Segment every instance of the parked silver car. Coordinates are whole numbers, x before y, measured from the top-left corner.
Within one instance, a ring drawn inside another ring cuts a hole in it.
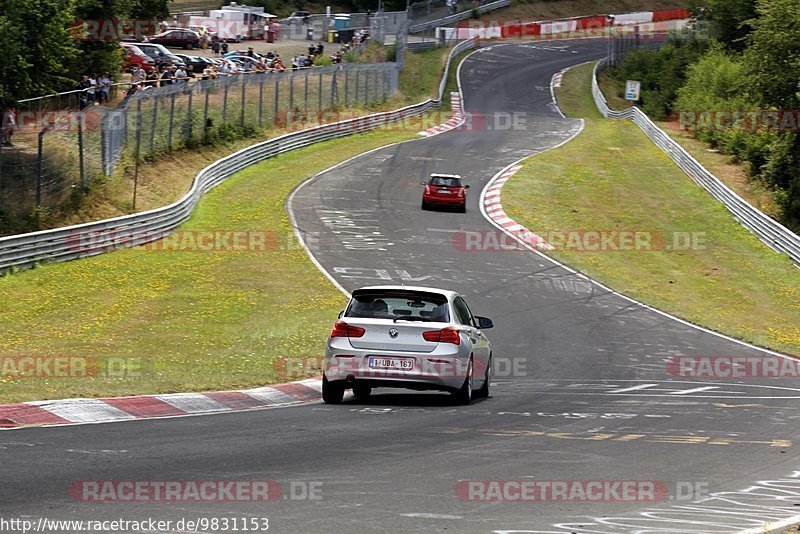
[[[463,296],[452,291],[422,287],[396,286],[373,286],[353,291],[351,300],[336,322],[326,345],[323,381],[323,401],[336,405],[341,402],[346,389],[352,389],[356,398],[366,398],[375,387],[394,387],[418,390],[439,390],[451,392],[458,403],[467,405],[473,398],[488,396],[492,370],[492,351],[490,342],[482,331],[494,327],[490,319],[473,315]]]

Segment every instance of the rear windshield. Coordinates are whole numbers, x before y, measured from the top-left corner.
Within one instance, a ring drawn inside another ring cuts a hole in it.
[[[431,293],[404,291],[372,291],[370,292],[355,292],[345,313],[346,317],[361,318],[373,318],[394,319],[401,318],[406,320],[440,322],[450,322],[447,300],[444,296]]]
[[[431,177],[430,185],[445,187],[461,187],[461,182],[459,178],[441,177]]]

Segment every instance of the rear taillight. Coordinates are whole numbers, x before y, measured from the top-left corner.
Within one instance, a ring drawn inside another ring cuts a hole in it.
[[[458,189],[458,197],[464,197],[465,190],[463,189]]]
[[[362,337],[365,333],[365,329],[363,328],[347,324],[343,321],[339,321],[335,323],[330,338],[337,337],[348,337],[357,338]]]
[[[444,329],[435,331],[428,331],[423,333],[423,337],[427,342],[450,343],[458,345],[460,344],[460,335],[459,330],[453,327],[449,327]]]
[[[430,186],[426,185],[425,188],[424,192],[427,196],[428,195],[431,193],[431,189]]]

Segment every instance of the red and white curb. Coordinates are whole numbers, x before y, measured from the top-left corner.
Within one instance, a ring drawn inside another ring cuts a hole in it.
[[[0,429],[10,429],[31,426],[46,426],[97,423],[230,412],[299,404],[318,400],[321,396],[321,379],[314,378],[305,380],[245,390],[225,391],[198,393],[183,393],[92,399],[85,398],[28,402],[0,405]]]
[[[526,228],[507,215],[503,209],[501,202],[501,191],[506,182],[517,172],[521,169],[522,165],[513,165],[495,179],[485,190],[482,198],[484,210],[493,223],[502,228],[527,244],[540,250],[552,250],[555,248],[542,238]]]
[[[461,98],[459,92],[450,92],[451,102],[451,108],[453,111],[453,115],[447,122],[418,133],[419,136],[428,137],[458,128],[465,121],[465,115],[462,109],[461,102]]]

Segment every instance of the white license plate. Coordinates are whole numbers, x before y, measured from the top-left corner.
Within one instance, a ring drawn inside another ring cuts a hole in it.
[[[441,189],[437,192],[440,194],[451,194],[453,193],[449,190],[441,190]]]
[[[374,357],[370,357],[369,362],[370,368],[377,369],[383,369],[405,371],[409,371],[413,369],[413,360],[406,358],[394,358]]]

